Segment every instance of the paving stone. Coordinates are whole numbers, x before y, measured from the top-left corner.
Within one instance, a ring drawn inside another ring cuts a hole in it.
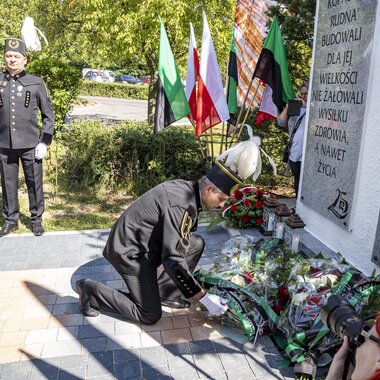
[[[60,358],[55,358],[48,360],[36,359],[32,360],[33,365],[30,376],[29,380],[35,380],[46,379],[53,380],[57,379],[58,374],[60,367]]]
[[[114,350],[113,353],[113,360],[115,364],[122,363],[126,363],[130,361],[139,360],[140,356],[140,354],[139,349],[132,349],[128,350]]]
[[[92,325],[80,325],[79,328],[78,336],[80,339],[84,338],[88,338],[103,337],[104,335],[98,328]]]
[[[190,354],[172,355],[167,352],[167,357],[169,369],[172,373],[174,371],[178,372],[180,369],[184,372],[186,372],[193,368],[195,369],[193,356]]]
[[[86,377],[87,379],[96,380],[120,380],[116,377],[112,375],[114,374],[106,374],[108,375],[104,375],[92,377],[91,378],[87,377]]]
[[[86,375],[86,366],[81,366],[83,367],[79,367],[67,369],[61,368],[58,375],[58,380],[74,380],[85,379]]]
[[[133,360],[126,362],[114,363],[113,372],[114,375],[116,379],[120,380],[125,379],[141,379],[141,368],[140,361],[138,360]]]
[[[172,379],[175,380],[199,380],[198,372],[197,372],[195,368],[190,368],[185,370],[185,372],[180,369],[180,370],[172,372],[171,370],[170,374]]]
[[[224,369],[220,360],[217,354],[208,352],[204,352],[200,353],[194,354],[194,360],[198,373],[201,378],[213,378],[220,379],[216,376],[224,375]]]
[[[67,327],[59,328],[58,332],[57,341],[64,341],[76,339],[78,338],[78,331],[79,327],[77,326],[71,326]]]
[[[213,341],[215,349],[218,353],[232,353],[241,352],[242,346],[242,344],[236,342],[231,339],[224,338],[222,339],[218,339]]]
[[[72,355],[64,357],[61,358],[61,368],[67,369],[70,368],[82,367],[87,365],[89,358],[90,357],[86,354],[81,354],[83,355]]]
[[[80,312],[79,302],[74,302],[76,303],[63,303],[54,305],[53,309],[52,310],[52,315],[62,315],[75,314],[79,314]]]
[[[190,354],[191,352],[190,347],[188,343],[181,343],[177,344],[173,344],[165,345],[165,347],[166,351],[173,355]]]
[[[32,368],[33,365],[31,361],[20,361],[22,362],[17,362],[4,365],[1,375],[1,379],[4,380],[13,380],[28,379],[29,376],[31,372]]]
[[[192,353],[208,352],[215,351],[215,348],[211,340],[199,340],[197,341],[191,342],[189,343],[190,347]]]
[[[144,348],[140,349],[140,356],[141,364],[142,368],[149,368],[153,367],[166,365],[166,358],[165,351],[164,347],[147,347],[149,348]]]
[[[113,371],[113,354],[112,350],[107,352],[99,352],[91,354],[89,357],[87,369],[87,377],[91,377],[103,375],[107,375]]]
[[[81,339],[77,340],[83,345],[83,348],[87,350],[89,352],[100,352],[105,351],[107,343],[107,338],[105,337],[96,337],[98,338],[93,338]]]
[[[244,380],[256,378],[250,367],[238,368],[240,367],[236,367],[232,370],[226,370],[227,378],[231,380]]]
[[[244,354],[242,353],[220,353],[219,356],[223,366],[226,371],[230,371],[234,369],[235,368],[242,368],[249,367],[248,363]]]
[[[81,345],[75,340],[71,341],[66,341],[46,343],[44,344],[41,357],[44,358],[52,357],[65,356],[77,355],[81,354]]]
[[[170,375],[168,371],[167,367],[161,367],[157,368],[143,368],[142,372],[142,376],[144,380],[163,380],[170,379]]]

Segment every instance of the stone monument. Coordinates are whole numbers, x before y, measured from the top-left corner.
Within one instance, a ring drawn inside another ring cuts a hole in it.
[[[380,264],[380,233],[379,211],[380,169],[380,135],[379,131],[380,111],[380,9],[377,5],[377,0],[320,0],[317,4],[317,13],[314,39],[312,77],[309,92],[309,107],[306,121],[308,126],[304,146],[304,158],[301,181],[301,193],[297,202],[297,209],[307,225],[307,230],[332,249],[341,253],[348,261],[359,269],[367,273]]]

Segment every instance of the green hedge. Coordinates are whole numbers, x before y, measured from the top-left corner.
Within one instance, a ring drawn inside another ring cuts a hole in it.
[[[192,130],[182,127],[170,127],[158,134],[154,134],[151,127],[144,123],[126,122],[112,126],[104,124],[98,121],[78,121],[69,125],[69,129],[65,134],[63,140],[65,151],[61,168],[61,172],[71,190],[80,190],[125,189],[130,195],[138,196],[157,184],[170,179],[181,178],[189,180],[196,180],[204,174],[208,167],[202,167],[198,143]]]
[[[118,83],[107,83],[91,81],[83,81],[80,90],[80,95],[100,96],[118,98],[131,99],[135,99],[148,100],[148,86],[144,85],[133,85]]]

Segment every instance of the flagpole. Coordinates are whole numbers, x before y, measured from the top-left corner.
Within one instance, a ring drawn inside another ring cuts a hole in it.
[[[209,129],[211,141],[211,155],[213,161],[214,159],[214,138],[213,131],[213,127],[209,128]],[[211,113],[209,116],[210,122],[210,126],[211,124]]]
[[[196,137],[196,138],[198,142],[201,154],[203,161],[206,157],[205,154],[203,150],[202,143],[201,145],[200,137]]]
[[[256,87],[255,92],[253,96],[248,109],[245,115],[245,117],[242,123],[243,126],[245,124],[248,117],[249,113],[252,108],[253,103],[256,97],[260,83],[259,81]],[[242,127],[240,127],[239,130],[237,138],[238,141],[239,139],[242,131]]]
[[[236,131],[239,125],[239,122],[241,118],[246,102],[249,95],[250,90],[252,86],[254,80],[254,76],[252,76],[250,83],[246,92],[246,94],[242,105],[240,111],[235,125],[232,131],[231,139],[230,142],[230,146],[232,146],[236,133]],[[226,140],[226,148],[228,144]]]
[[[252,106],[253,103],[255,99],[260,85],[260,81],[258,81],[256,86],[255,91],[244,118],[243,122],[239,125],[237,122],[236,126],[235,130],[234,128],[230,147],[231,146],[233,142],[233,139],[236,137],[237,141],[240,138],[242,129],[242,125],[246,124],[245,123]],[[236,135],[235,137],[237,129],[239,129],[237,136]]]

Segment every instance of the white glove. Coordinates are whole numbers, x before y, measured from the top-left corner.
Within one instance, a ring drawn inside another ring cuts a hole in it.
[[[207,293],[198,301],[200,302],[207,308],[209,312],[209,316],[216,316],[224,314],[227,310],[228,308],[227,304],[228,300],[213,294],[209,294]]]
[[[36,146],[35,151],[35,158],[39,160],[45,157],[47,153],[47,147],[45,143],[40,143]]]

